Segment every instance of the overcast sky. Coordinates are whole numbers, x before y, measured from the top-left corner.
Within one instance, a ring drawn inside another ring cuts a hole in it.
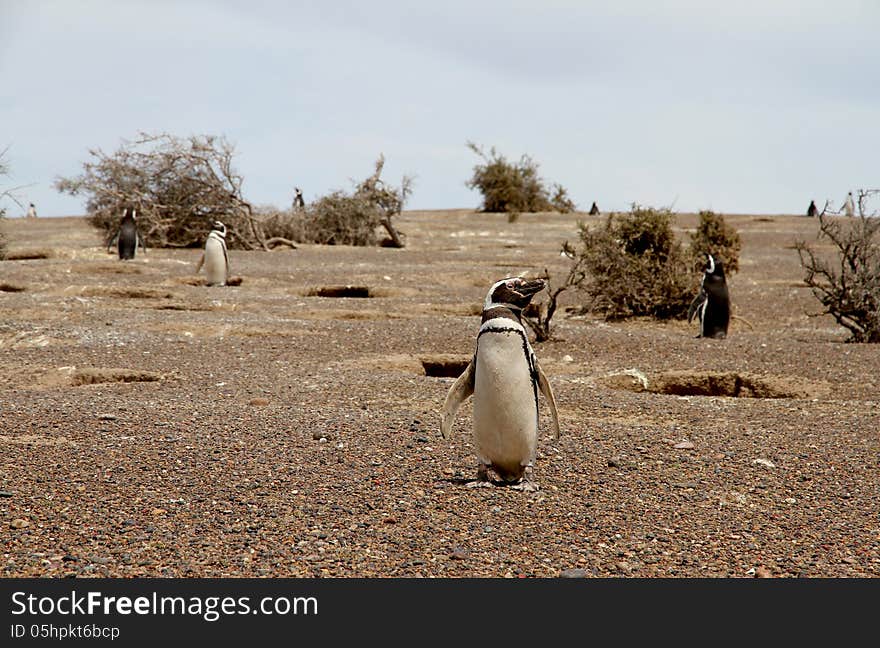
[[[288,207],[296,184],[309,200],[368,175],[379,152],[387,158],[385,179],[396,182],[405,174],[416,176],[410,209],[478,207],[480,195],[464,186],[478,160],[466,147],[467,140],[494,147],[513,161],[526,152],[539,162],[543,178],[565,185],[580,208],[625,209],[631,202],[734,213],[800,213],[812,199],[841,201],[849,189],[880,187],[880,0],[529,1],[352,2],[0,0],[0,145],[13,172],[0,186],[33,184],[19,193],[44,216],[84,214],[84,200],[58,194],[52,186],[56,176],[78,174],[92,146],[111,152],[140,131],[224,135],[235,144],[246,197],[254,203]]]

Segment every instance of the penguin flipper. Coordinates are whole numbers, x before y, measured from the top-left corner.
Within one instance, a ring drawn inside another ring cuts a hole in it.
[[[203,252],[199,260],[195,269],[195,274],[198,274],[202,267],[204,263],[205,259],[205,253]]]
[[[556,401],[549,381],[542,368],[538,364],[537,368],[538,378],[538,385],[541,392],[548,402],[555,436],[556,439],[560,438],[560,431]]]
[[[475,366],[472,360],[450,389],[447,395],[442,408],[440,430],[444,439],[448,439],[457,412],[462,402],[472,395],[474,391],[474,373]]]
[[[687,318],[689,324],[693,320],[694,315],[700,313],[700,308],[705,301],[707,300],[708,296],[706,292],[702,288],[698,294],[691,303],[689,308]]]

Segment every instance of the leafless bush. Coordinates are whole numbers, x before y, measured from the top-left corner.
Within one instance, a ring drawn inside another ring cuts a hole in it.
[[[511,163],[493,147],[488,154],[479,146],[471,141],[466,145],[484,161],[474,167],[472,178],[465,183],[469,188],[479,190],[483,196],[482,211],[508,213],[552,211],[567,213],[575,211],[575,205],[570,199],[565,188],[558,184],[553,185],[552,194],[538,173],[539,165],[527,155],[523,155],[517,163]]]
[[[737,272],[739,267],[738,262],[741,246],[741,240],[736,230],[725,221],[722,215],[709,211],[700,211],[699,216],[700,220],[697,229],[690,236],[689,256],[691,260],[692,267],[703,267],[706,262],[706,254],[712,254],[715,259],[723,262],[725,272],[729,274]]]
[[[825,214],[824,210],[819,216],[819,228],[818,239],[828,239],[836,248],[835,258],[822,257],[803,240],[796,241],[795,246],[802,266],[806,273],[804,280],[823,307],[823,314],[829,314],[851,334],[850,341],[859,342],[880,343],[880,237],[880,218],[871,218],[862,213],[854,219],[835,219]]]
[[[389,238],[381,243],[388,246],[402,248],[405,244],[402,234],[398,232],[393,222],[394,217],[400,214],[406,201],[412,190],[413,179],[404,176],[400,187],[389,186],[380,178],[384,165],[384,157],[380,155],[375,164],[374,173],[356,185],[353,193],[337,190],[316,200],[303,209],[268,214],[261,223],[268,237],[282,237],[299,242],[333,245],[374,245],[380,242],[377,233],[378,228],[384,228]]]
[[[198,134],[183,139],[165,133],[156,135],[141,133],[133,142],[125,141],[111,156],[98,149],[89,150],[93,160],[83,164],[83,173],[76,177],[56,179],[55,187],[62,193],[87,196],[86,206],[92,224],[112,237],[126,206],[136,209],[142,234],[152,247],[197,247],[203,244],[214,220],[221,220],[227,227],[227,242],[230,248],[249,249],[266,248],[265,239],[250,204],[242,195],[243,177],[233,169],[234,148],[225,138]]]
[[[531,305],[523,315],[523,319],[536,336],[536,342],[542,342],[550,339],[552,335],[551,322],[558,306],[558,300],[561,294],[570,288],[576,288],[580,286],[586,277],[584,258],[578,255],[574,247],[566,241],[562,246],[562,253],[572,261],[566,276],[560,285],[554,288],[549,271],[545,268],[543,277],[547,282],[547,299]]]
[[[675,240],[671,225],[673,215],[671,210],[641,207],[634,204],[629,213],[610,214],[602,225],[592,228],[580,223],[581,246],[577,251],[577,257],[587,275],[580,285],[588,298],[587,309],[603,314],[608,319],[619,319],[635,316],[650,316],[661,319],[685,317],[695,289],[696,279],[688,270],[681,244]]]
[[[14,202],[20,207],[23,207],[15,192],[22,187],[10,188],[5,188],[0,185],[0,260],[6,259],[7,244],[3,224],[6,217],[6,207],[4,203],[8,200]],[[8,147],[0,151],[0,178],[8,177],[9,173],[9,167],[5,159]]]

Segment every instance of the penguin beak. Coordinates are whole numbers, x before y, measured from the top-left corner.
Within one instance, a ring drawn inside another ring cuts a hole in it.
[[[526,280],[516,286],[515,291],[524,297],[527,302],[536,294],[546,287],[546,282],[542,279],[535,279],[533,280]]]

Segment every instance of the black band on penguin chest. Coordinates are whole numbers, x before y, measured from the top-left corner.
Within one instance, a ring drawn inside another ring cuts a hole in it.
[[[501,326],[490,326],[479,331],[477,339],[477,348],[479,345],[479,338],[488,333],[515,333],[521,337],[523,354],[527,364],[532,385],[534,398],[536,415],[538,411],[538,374],[536,358],[530,348],[527,337],[523,329]],[[477,350],[474,357],[474,370],[476,371],[478,366],[476,359]]]

